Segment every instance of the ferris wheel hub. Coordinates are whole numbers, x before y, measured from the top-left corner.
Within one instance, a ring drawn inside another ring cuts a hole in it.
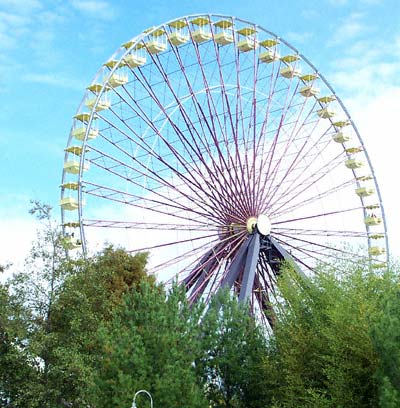
[[[253,216],[247,219],[246,226],[248,233],[252,233],[256,227],[261,236],[262,235],[269,235],[272,227],[271,222],[268,216],[264,214],[259,214],[258,217]]]

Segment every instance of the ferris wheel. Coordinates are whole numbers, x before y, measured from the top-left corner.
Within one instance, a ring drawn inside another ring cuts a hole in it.
[[[186,286],[189,300],[207,299],[221,287],[229,287],[255,308],[266,310],[271,303],[276,280],[284,260],[291,262],[299,273],[308,275],[321,265],[337,265],[339,260],[346,258],[351,262],[368,261],[372,268],[385,268],[387,260],[388,246],[384,213],[377,182],[361,137],[343,104],[330,85],[306,57],[284,40],[260,26],[234,17],[205,14],[179,18],[146,30],[121,46],[111,58],[104,63],[87,89],[74,118],[65,153],[61,190],[62,221],[66,241],[70,248],[80,248],[85,252],[98,242],[106,240],[125,246],[129,251],[150,251],[149,272],[158,274],[162,280],[174,276]]]

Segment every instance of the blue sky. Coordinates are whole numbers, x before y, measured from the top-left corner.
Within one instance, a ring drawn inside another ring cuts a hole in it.
[[[2,100],[0,112],[0,228],[2,232],[0,262],[21,257],[34,235],[35,226],[28,212],[30,199],[40,199],[55,206],[55,215],[59,216],[58,201],[64,149],[74,114],[88,85],[97,71],[119,46],[148,27],[185,15],[199,13],[216,13],[235,16],[254,22],[277,34],[298,49],[322,72],[345,103],[358,127],[373,163],[382,192],[387,218],[392,253],[399,256],[400,218],[398,213],[397,168],[400,135],[396,118],[400,109],[400,2],[396,0],[254,0],[250,2],[233,0],[205,1],[73,0],[0,0],[0,96]]]

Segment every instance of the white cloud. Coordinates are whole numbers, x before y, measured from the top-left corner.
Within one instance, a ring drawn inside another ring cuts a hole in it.
[[[42,8],[42,3],[38,0],[0,0],[0,7],[4,7],[4,8],[17,10],[22,12],[23,13],[29,13],[34,10],[36,10]]]
[[[391,251],[396,257],[400,257],[400,248],[397,243],[400,242],[400,213],[398,210],[398,193],[397,188],[398,184],[397,175],[398,152],[400,151],[400,139],[398,129],[398,114],[400,106],[400,86],[398,87],[388,87],[379,94],[374,97],[369,99],[366,104],[365,98],[357,98],[349,101],[353,117],[358,128],[372,162],[381,192],[387,220],[389,237],[391,246]]]
[[[92,17],[96,17],[105,20],[110,20],[116,18],[116,12],[112,4],[105,2],[107,1],[85,0],[72,0],[71,4],[75,9],[88,15]]]
[[[335,6],[343,6],[347,4],[348,4],[348,0],[329,0],[329,3]]]
[[[396,38],[395,36],[393,43],[391,44],[393,55],[396,57],[400,57],[400,36],[399,34]]]
[[[57,8],[57,13],[50,11],[46,10],[39,13],[37,15],[38,20],[42,21],[46,23],[46,25],[53,24],[60,24],[65,22],[67,18],[70,13],[67,12],[69,11],[65,9]]]
[[[383,4],[385,0],[361,0],[361,3],[368,6],[371,5]]]
[[[2,25],[14,26],[18,26],[27,24],[30,21],[28,17],[22,15],[11,13],[4,12],[0,11],[0,21],[4,24]]]
[[[336,58],[329,74],[329,79],[335,88],[341,88],[345,93],[345,95],[355,95],[360,99],[366,99],[381,95],[386,89],[400,84],[398,73],[400,69],[400,60],[397,56],[400,52],[400,37],[394,35],[394,39],[380,40],[375,40],[372,48],[369,40],[352,41],[343,51],[340,57]]]
[[[51,73],[31,73],[23,76],[22,79],[29,82],[37,83],[71,89],[83,90],[83,86],[82,81],[71,78],[62,77],[59,73],[55,74]]]
[[[320,17],[320,11],[315,9],[304,9],[303,11],[302,9],[300,16],[308,20],[314,20]]]
[[[311,38],[312,38],[312,34],[309,32],[295,32],[289,31],[285,36],[285,40],[286,38],[289,42],[293,42],[294,44],[292,45],[301,44],[302,44],[306,42]]]
[[[382,62],[369,65],[362,65],[357,61],[346,60],[348,69],[342,66],[339,70],[330,75],[330,80],[334,87],[343,89],[346,95],[357,93],[360,98],[370,98],[374,95],[380,95],[386,88],[392,84],[392,77],[398,72],[400,63],[396,64]]]
[[[363,21],[364,14],[360,13],[353,13],[338,21],[337,25],[331,27],[334,32],[332,39],[327,44],[331,46],[340,44],[345,43],[346,45],[351,41],[352,41],[363,33],[365,33],[369,28],[368,24]]]
[[[4,280],[14,272],[20,270],[23,264],[24,260],[28,254],[31,247],[31,243],[35,239],[36,233],[36,224],[34,220],[27,217],[26,219],[7,219],[5,216],[0,221],[0,229],[3,233],[0,236],[0,245],[1,249],[0,254],[0,265],[12,264],[11,268],[1,275],[0,276],[0,281]]]
[[[18,12],[13,13],[0,11],[0,51],[7,51],[15,49],[18,47],[18,42],[22,35],[26,33],[28,28],[32,21],[30,17],[26,15],[22,15]]]
[[[1,47],[3,50],[8,49],[12,49],[15,47],[16,43],[16,39],[9,35],[5,33],[0,31],[0,41]]]
[[[400,37],[398,32],[393,34],[392,38],[382,38],[373,34],[378,29],[372,25],[368,26],[364,20],[364,15],[360,13],[353,13],[340,22],[337,27],[331,27],[334,31],[334,40],[330,45],[341,51],[332,63],[331,72],[327,72],[327,77],[344,102],[360,133],[373,166],[381,192],[385,211],[391,252],[396,257],[400,257],[400,248],[397,244],[400,239],[400,214],[398,210],[398,194],[395,187],[397,182],[394,174],[400,148],[400,140],[397,123],[398,113],[400,109],[400,83],[398,75],[400,68]],[[364,0],[364,3],[372,4],[371,1]]]

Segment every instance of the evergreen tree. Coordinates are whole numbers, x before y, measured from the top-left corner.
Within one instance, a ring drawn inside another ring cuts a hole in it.
[[[264,406],[265,391],[262,376],[263,361],[266,351],[265,339],[263,334],[250,313],[248,305],[239,303],[236,298],[229,296],[229,292],[221,292],[213,301],[202,322],[203,350],[203,355],[197,362],[197,369],[205,384],[206,395],[212,407],[260,407]]]
[[[93,392],[96,407],[120,407],[129,406],[136,391],[146,389],[152,394],[155,406],[172,407],[185,407],[198,408],[207,406],[202,390],[197,381],[193,363],[199,354],[200,346],[200,332],[199,321],[202,308],[198,305],[190,309],[181,288],[175,287],[167,294],[162,286],[152,286],[143,283],[136,289],[129,292],[109,323],[105,322],[99,333],[102,346],[102,358],[99,363],[95,388]]]

